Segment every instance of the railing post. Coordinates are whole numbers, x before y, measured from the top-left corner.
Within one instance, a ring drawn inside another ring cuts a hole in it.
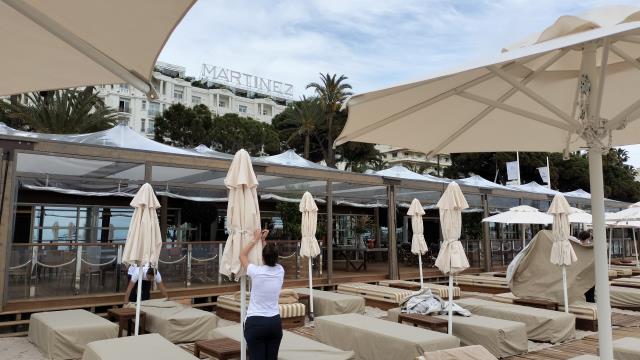
[[[32,253],[31,270],[29,278],[29,297],[36,297],[37,275],[38,252],[39,246],[32,246]]]
[[[191,286],[192,270],[192,244],[188,244],[187,253],[187,269],[186,282],[186,286],[189,287]]]
[[[489,225],[486,221],[482,223],[483,231],[483,241],[482,245],[484,257],[484,271],[488,272],[491,271],[492,263],[492,249],[489,229]],[[483,209],[484,213],[484,218],[490,216],[488,204],[488,194],[482,194],[481,196]]]
[[[218,245],[218,258],[217,256],[218,262],[218,284],[219,286],[222,282],[222,275],[220,272],[220,264],[223,251],[223,245],[224,244],[220,243]]]
[[[296,279],[298,279],[299,278],[301,273],[300,264],[300,242],[297,242],[296,245]],[[311,274],[308,275],[311,276]]]
[[[74,291],[76,295],[79,294],[80,290],[81,270],[82,260],[81,262],[82,256],[83,245],[79,245],[78,244],[76,252],[76,257],[74,287]]]

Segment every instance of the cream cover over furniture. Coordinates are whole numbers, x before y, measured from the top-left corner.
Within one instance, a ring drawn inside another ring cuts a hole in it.
[[[188,352],[170,342],[159,334],[148,334],[144,335],[124,337],[106,340],[92,342],[88,344],[81,360],[109,360],[142,359],[165,360],[196,360],[197,358]]]
[[[640,359],[640,338],[629,337],[625,337],[614,341],[613,344],[614,359],[619,360],[635,360]]]
[[[111,322],[99,316],[84,310],[67,310],[65,311],[42,312],[31,315],[28,336],[29,341],[36,345],[49,359],[76,359],[81,357],[86,345],[94,341],[115,338],[118,334],[118,325]]]
[[[333,315],[351,313],[355,313],[364,314],[365,310],[365,300],[361,296],[349,295],[313,289],[314,312],[316,316]],[[295,291],[302,294],[309,294],[309,288],[296,288]]]
[[[427,351],[439,350],[458,347],[460,343],[459,339],[453,336],[429,330],[401,324],[357,314],[346,314],[319,317],[315,319],[315,337],[323,343],[345,350],[350,349],[354,350],[358,359],[368,360],[413,359]]]
[[[209,312],[183,305],[172,301],[168,301],[164,299],[142,301],[141,310],[146,313],[146,328],[147,332],[158,333],[171,342],[175,343],[186,342],[190,342],[209,339],[217,325],[218,320],[217,316]]]
[[[422,359],[427,360],[497,360],[497,358],[481,345],[475,345],[471,346],[466,346],[457,348],[434,351],[425,353]]]

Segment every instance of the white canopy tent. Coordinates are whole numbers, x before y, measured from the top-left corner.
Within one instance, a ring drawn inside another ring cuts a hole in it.
[[[3,42],[3,55],[0,59],[0,96],[30,92],[102,84],[129,83],[152,98],[157,97],[151,83],[152,72],[158,55],[174,29],[196,0],[180,0],[161,2],[150,0],[129,1],[125,0],[100,1],[94,0],[60,2],[56,1],[2,0],[0,4],[0,32]],[[118,26],[113,26],[116,18]]]
[[[592,193],[591,206],[593,217],[600,357],[606,360],[613,358],[609,291],[606,259],[604,191],[602,169],[602,154],[609,146],[637,144],[640,128],[640,95],[636,90],[640,81],[640,12],[637,8],[615,7],[595,10],[581,16],[564,16],[545,29],[489,61],[415,82],[354,96],[348,102],[349,118],[342,132],[335,141],[337,145],[350,141],[386,144],[414,149],[432,155],[444,153],[512,151],[553,151],[566,153],[580,149],[589,149],[590,187]]]
[[[528,224],[536,224],[547,225],[553,223],[553,217],[545,213],[541,212],[538,209],[525,205],[509,208],[509,211],[504,212],[484,218],[482,222],[513,224],[519,224],[523,225]],[[522,249],[526,246],[525,226],[522,226]]]

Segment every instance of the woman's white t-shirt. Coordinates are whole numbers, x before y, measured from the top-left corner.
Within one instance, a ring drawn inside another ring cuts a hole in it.
[[[258,266],[253,264],[248,264],[247,273],[252,280],[251,295],[246,317],[255,316],[271,317],[279,315],[279,307],[278,302],[283,283],[284,274],[284,270],[282,266],[278,264],[272,267],[265,265]]]

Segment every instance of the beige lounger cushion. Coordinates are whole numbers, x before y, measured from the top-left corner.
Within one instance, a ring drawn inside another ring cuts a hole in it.
[[[315,319],[315,336],[319,341],[344,350],[353,349],[359,359],[367,360],[412,359],[425,353],[423,352],[458,347],[460,342],[458,338],[446,334],[402,324],[394,323],[384,320],[357,314],[345,314],[319,317]]]
[[[610,299],[612,307],[618,307],[622,308],[629,307],[636,308],[640,307],[640,289],[631,288],[625,287],[614,286],[610,286]]]
[[[306,308],[304,304],[300,303],[294,303],[292,304],[279,304],[280,314],[281,318],[289,318],[296,317],[305,316],[306,312]],[[235,299],[233,295],[222,295],[217,297],[217,306],[224,309],[234,311],[240,313],[240,301]]]
[[[444,299],[448,298],[448,286],[439,284],[427,283],[423,283],[424,287],[431,289],[432,293]],[[383,280],[379,281],[379,285],[384,286],[388,286],[392,283],[400,283],[414,285],[419,284],[419,282],[410,281],[402,280]],[[459,287],[455,286],[453,288],[453,297],[460,297],[460,291]]]
[[[146,316],[145,325],[147,332],[158,333],[171,342],[175,343],[186,342],[190,342],[209,339],[213,331],[217,326],[218,317],[210,312],[183,305],[176,302],[163,299],[146,300],[141,303],[141,310],[145,312]]]
[[[384,286],[361,283],[345,283],[343,284],[339,284],[337,288],[337,292],[340,293],[352,295],[362,296],[366,299],[375,300],[399,305],[408,297],[416,293],[413,291]]]
[[[629,337],[625,337],[614,341],[613,346],[614,359],[619,360],[635,360],[640,359],[640,338]]]
[[[611,270],[615,270],[618,274],[618,276],[631,276],[633,273],[633,271],[630,267],[611,265],[610,267]]]
[[[457,316],[453,316],[453,335],[459,338],[462,345],[482,345],[495,356],[500,357],[505,357],[528,352],[528,345],[526,327],[524,323],[486,317],[478,315],[473,315],[469,317]],[[396,323],[401,312],[400,308],[389,309],[387,315],[387,319]],[[447,315],[440,315],[439,318],[444,319],[448,319]]]
[[[615,270],[609,269],[608,272],[608,276],[611,277],[616,277],[618,276],[618,272]]]
[[[484,275],[459,275],[455,277],[455,283],[459,285],[464,285],[484,287],[495,288],[503,288],[508,289],[509,287],[508,283],[506,279],[507,278]]]
[[[313,298],[314,312],[315,316],[333,315],[351,313],[355,313],[364,314],[365,310],[365,301],[363,297],[353,295],[341,294],[333,292],[319,290],[313,289]],[[309,294],[309,288],[296,288],[295,291],[302,294]]]
[[[527,335],[529,339],[539,341],[556,343],[573,338],[575,335],[575,315],[562,312],[497,302],[473,298],[456,300],[457,304],[470,311],[474,314],[495,318],[525,323],[527,330]]]
[[[467,346],[451,349],[441,350],[424,353],[424,360],[498,360],[486,349],[480,345],[475,345],[471,346]]]
[[[81,357],[87,344],[94,341],[115,338],[118,334],[118,325],[90,312],[83,310],[68,310],[64,311],[43,312],[32,314],[30,318],[28,337],[29,341],[36,345],[45,355],[49,359],[76,359]]]
[[[628,284],[638,286],[640,286],[640,278],[634,277],[625,277],[623,278],[619,278],[611,280],[610,284],[612,285],[621,284]]]
[[[600,360],[600,357],[595,355],[578,355],[580,356],[573,357],[570,359],[568,360]]]
[[[597,320],[597,308],[595,303],[579,302],[570,305],[569,312],[575,315],[577,319],[593,320]],[[492,300],[503,303],[513,303],[513,301],[516,297],[512,293],[507,293],[497,294],[492,297]],[[560,304],[559,307],[559,311],[564,311],[564,305]]]
[[[88,344],[81,360],[115,360],[138,359],[169,360],[197,360],[197,358],[188,352],[173,344],[159,334],[149,334],[145,335],[124,337],[108,340],[96,341]]]
[[[279,349],[278,360],[299,360],[303,359],[320,360],[345,360],[356,359],[354,352],[341,350],[336,348],[294,333],[284,330],[283,335]],[[241,325],[232,325],[234,326],[223,327],[215,329],[212,339],[223,338],[230,338],[240,342],[242,334]]]

